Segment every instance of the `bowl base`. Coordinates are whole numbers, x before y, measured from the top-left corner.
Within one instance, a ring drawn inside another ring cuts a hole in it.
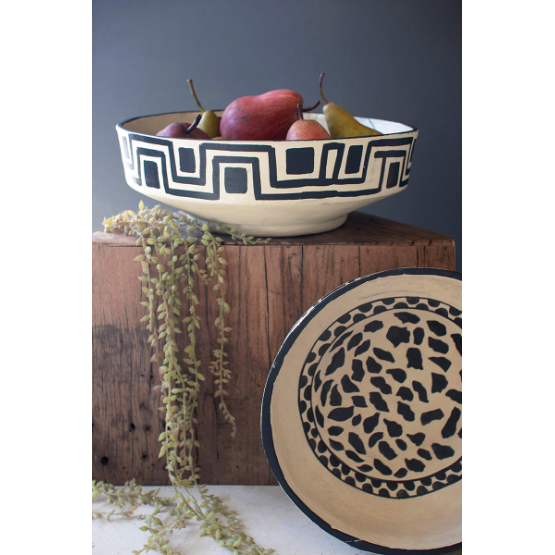
[[[235,228],[241,233],[258,237],[287,237],[307,235],[321,233],[333,230],[344,224],[347,218],[347,214],[332,219],[323,221],[311,221],[303,223],[283,225],[270,225],[266,224],[256,225],[237,225],[229,226]]]

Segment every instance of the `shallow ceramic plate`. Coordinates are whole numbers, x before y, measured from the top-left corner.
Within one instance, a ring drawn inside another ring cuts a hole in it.
[[[461,543],[462,427],[461,417],[462,341],[461,274],[442,270],[410,268],[373,274],[345,284],[321,299],[298,321],[285,340],[275,360],[267,382],[262,405],[262,436],[266,454],[277,480],[296,505],[324,530],[357,548],[380,554],[436,554],[452,552]]]

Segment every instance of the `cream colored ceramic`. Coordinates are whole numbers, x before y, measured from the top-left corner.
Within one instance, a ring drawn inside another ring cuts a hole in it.
[[[184,112],[141,117],[123,122],[117,126],[125,177],[129,186],[155,200],[182,210],[198,218],[225,224],[242,232],[260,236],[294,236],[328,231],[342,225],[350,212],[399,192],[407,186],[417,130],[403,124],[374,119],[356,118],[365,125],[376,128],[386,135],[335,140],[289,141],[210,141],[157,137],[156,133],[172,122],[193,121],[198,112]],[[316,119],[325,126],[324,115],[307,113],[305,119]]]
[[[262,428],[264,448],[276,478],[297,506],[326,531],[358,548],[381,554],[405,553],[430,555],[453,551],[461,541],[462,427],[462,319],[460,274],[441,270],[413,268],[373,274],[341,286],[318,302],[297,323],[287,337],[271,369],[263,399]]]

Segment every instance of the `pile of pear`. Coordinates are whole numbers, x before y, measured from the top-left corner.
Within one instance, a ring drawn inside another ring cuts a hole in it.
[[[319,100],[310,107],[303,108],[303,98],[299,93],[286,89],[278,89],[260,95],[240,97],[228,105],[220,118],[211,110],[205,110],[200,103],[194,89],[192,79],[188,80],[190,91],[201,112],[193,122],[184,122],[172,123],[157,133],[157,136],[188,139],[250,141],[312,140],[319,139],[336,139],[380,135],[379,131],[363,125],[344,109],[332,102],[328,102],[324,95],[322,86],[324,73],[319,77],[319,90],[323,105],[323,112],[329,132],[315,120],[304,120],[303,114],[314,109],[320,104]]]

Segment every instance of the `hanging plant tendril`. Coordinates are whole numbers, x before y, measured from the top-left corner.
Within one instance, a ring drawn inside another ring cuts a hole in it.
[[[143,274],[139,278],[146,300],[140,302],[146,313],[141,319],[150,333],[148,340],[153,352],[151,361],[159,367],[162,405],[160,410],[165,412],[165,428],[158,438],[161,443],[159,458],[165,457],[166,468],[176,494],[171,498],[159,497],[159,489],[147,493],[132,480],[120,488],[100,481],[92,481],[93,499],[100,496],[116,507],[109,513],[93,512],[94,518],[132,515],[139,505],[154,506],[154,512],[144,518],[145,524],[140,529],[151,534],[142,550],[131,552],[136,555],[153,550],[168,555],[180,555],[171,549],[168,537],[175,530],[184,529],[191,519],[200,521],[201,536],[208,535],[235,555],[269,555],[275,550],[259,547],[251,537],[245,534],[235,512],[228,509],[217,496],[208,493],[208,487],[200,483],[200,469],[194,463],[194,452],[200,445],[196,435],[198,395],[205,377],[197,352],[196,333],[202,323],[195,307],[200,304],[194,288],[196,275],[204,285],[212,285],[217,294],[218,315],[214,323],[217,331],[217,345],[207,369],[214,375],[215,397],[224,419],[230,424],[232,437],[236,434],[235,419],[230,412],[225,399],[229,395],[225,387],[231,377],[226,346],[232,329],[225,324],[230,308],[226,301],[224,244],[222,239],[214,233],[226,233],[246,244],[266,244],[270,239],[254,238],[219,224],[201,223],[182,212],[173,213],[158,206],[147,210],[141,200],[138,214],[128,210],[103,221],[105,232],[120,232],[135,236],[143,251],[135,260],[141,264]],[[205,270],[198,265],[201,255],[199,243],[205,247]],[[185,336],[185,347],[180,351],[175,337],[180,334]],[[182,297],[186,300],[186,307],[182,307]]]

